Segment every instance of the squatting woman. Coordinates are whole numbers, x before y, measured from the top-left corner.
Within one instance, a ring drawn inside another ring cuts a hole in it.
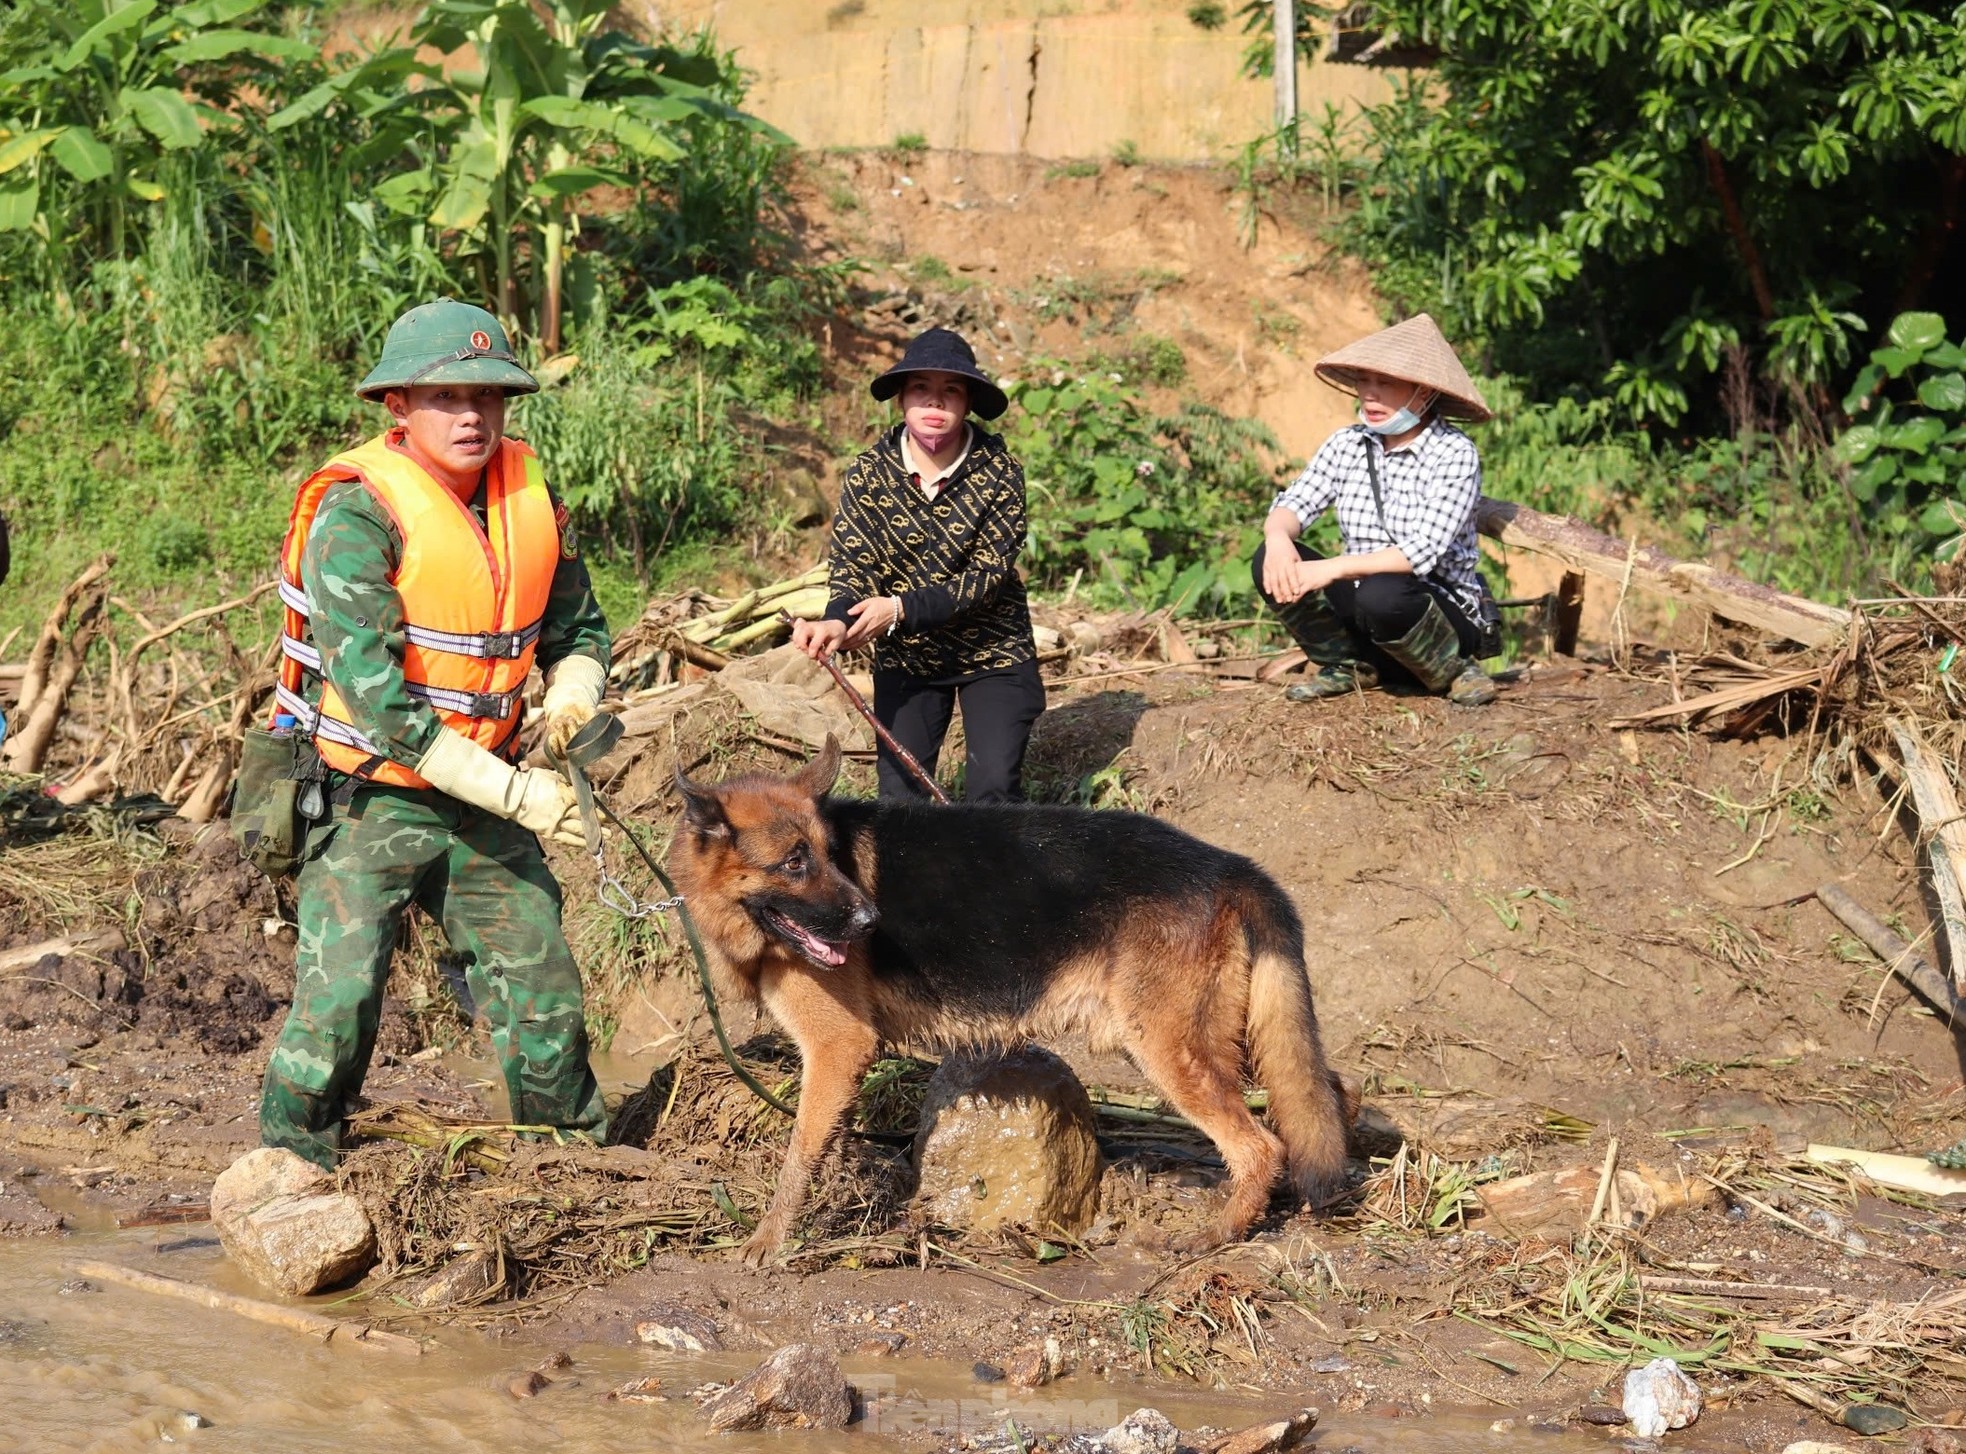
[[[1252,568],[1257,588],[1313,664],[1317,675],[1286,690],[1290,701],[1310,701],[1379,685],[1382,675],[1398,673],[1462,706],[1486,705],[1498,692],[1478,661],[1497,652],[1494,606],[1479,577],[1474,515],[1482,483],[1475,443],[1447,419],[1486,420],[1491,413],[1434,320],[1422,313],[1327,355],[1314,366],[1321,379],[1359,399],[1359,423],[1332,434],[1294,482],[1275,497]],[[1344,553],[1324,559],[1297,537],[1328,509],[1335,509]]]

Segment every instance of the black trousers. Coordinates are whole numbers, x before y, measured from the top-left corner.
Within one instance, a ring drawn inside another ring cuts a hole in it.
[[[1430,600],[1437,602],[1456,631],[1463,655],[1474,658],[1480,654],[1481,629],[1445,589],[1430,579],[1407,573],[1388,572],[1334,582],[1321,593],[1342,622],[1374,645],[1398,641],[1418,624]],[[1257,591],[1274,612],[1280,608],[1263,587],[1263,566],[1268,542],[1258,547],[1252,561],[1252,574]],[[1300,559],[1313,560],[1325,558],[1300,541],[1296,546]]]
[[[958,702],[963,716],[966,748],[964,801],[982,803],[1023,801],[1022,768],[1032,726],[1045,708],[1045,693],[1035,661],[954,683],[936,684],[902,672],[877,670],[874,674],[874,708],[876,717],[932,774]],[[929,794],[884,746],[876,763],[882,799],[926,798]]]

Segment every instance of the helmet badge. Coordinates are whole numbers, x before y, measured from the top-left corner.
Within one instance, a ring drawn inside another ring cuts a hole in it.
[[[470,343],[473,349],[480,351],[488,351],[491,346],[491,339],[487,333],[481,330],[472,332],[470,339]]]

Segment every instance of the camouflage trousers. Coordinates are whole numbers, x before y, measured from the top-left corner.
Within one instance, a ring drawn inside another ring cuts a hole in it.
[[[293,1006],[268,1063],[260,1107],[261,1143],[288,1148],[322,1166],[333,1166],[350,1100],[361,1088],[374,1047],[384,987],[404,916],[414,902],[439,922],[489,1023],[516,1122],[605,1136],[606,1114],[588,1059],[579,973],[563,936],[560,892],[532,832],[438,793],[369,785],[311,829],[298,879],[298,945]]]

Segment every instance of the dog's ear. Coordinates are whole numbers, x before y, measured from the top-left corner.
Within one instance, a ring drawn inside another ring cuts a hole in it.
[[[839,774],[841,763],[841,748],[835,736],[829,732],[820,753],[797,774],[795,781],[815,798],[823,797],[831,790]]]
[[[675,787],[683,802],[685,824],[699,832],[717,836],[730,836],[731,829],[716,789],[695,784],[678,768],[675,774]]]

